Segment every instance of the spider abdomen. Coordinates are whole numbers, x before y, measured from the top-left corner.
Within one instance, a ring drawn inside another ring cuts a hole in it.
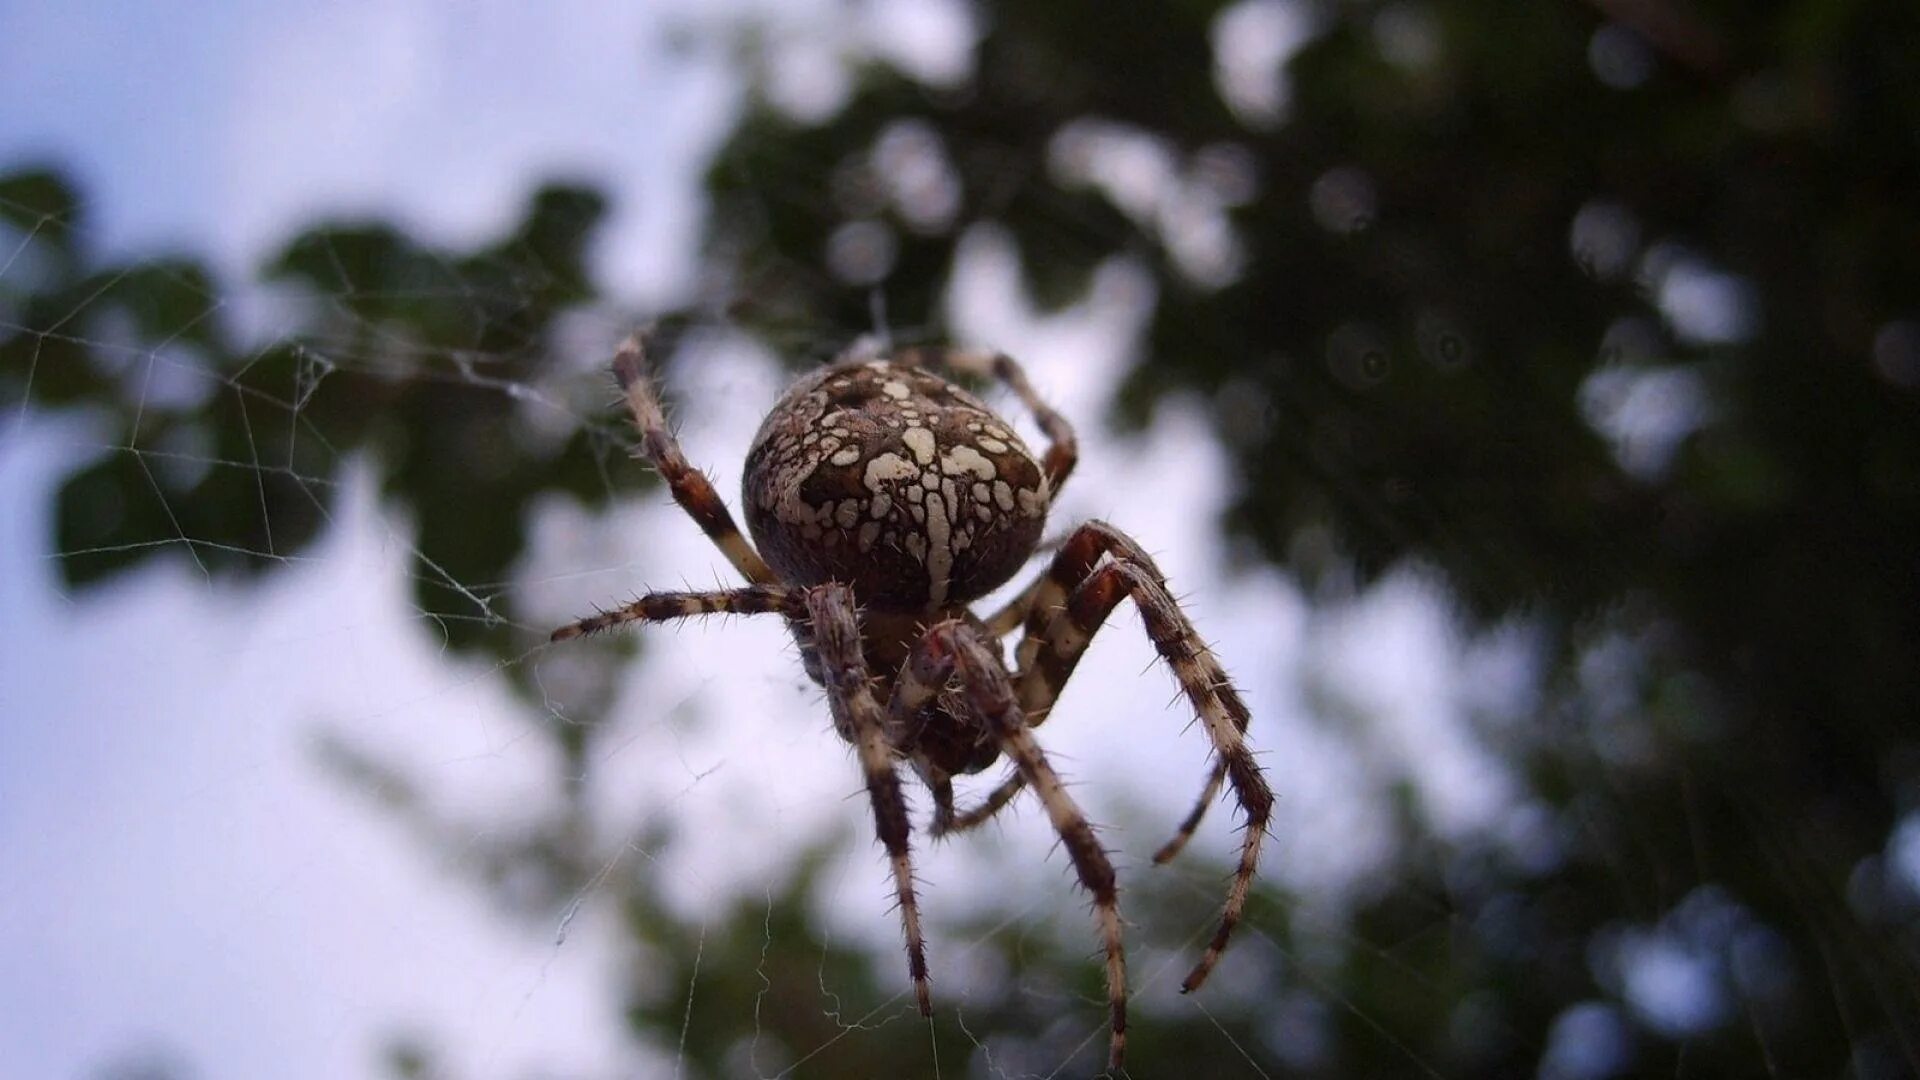
[[[887,611],[937,610],[967,603],[1005,582],[1025,561],[1040,537],[1050,497],[1042,468],[1013,430],[967,391],[914,364],[878,360],[835,365],[802,379],[777,402],[758,432],[746,463],[744,500],[749,529],[763,556],[783,580],[796,584],[847,583],[864,606]]]

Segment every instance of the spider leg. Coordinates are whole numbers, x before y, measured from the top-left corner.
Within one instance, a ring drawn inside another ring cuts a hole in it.
[[[992,819],[1014,799],[1026,786],[1027,782],[1024,774],[1017,770],[985,797],[979,805],[963,811],[954,812],[950,805],[948,815],[944,821],[937,814],[930,831],[934,837],[965,832],[977,827]]]
[[[917,745],[925,724],[923,710],[940,695],[951,672],[950,666],[943,672],[928,667],[912,651],[896,676],[887,706],[887,727],[889,740],[896,748],[911,748]],[[953,792],[950,774],[916,754],[914,758],[917,770],[933,797],[933,813],[930,830],[936,839],[945,833],[953,812]]]
[[[1020,648],[1019,701],[1034,725],[1044,718],[1097,630],[1122,600],[1132,597],[1155,649],[1168,664],[1208,734],[1218,759],[1201,798],[1172,840],[1155,855],[1156,863],[1172,857],[1193,833],[1223,778],[1230,782],[1246,819],[1239,862],[1225,902],[1220,925],[1199,962],[1182,983],[1183,993],[1199,989],[1213,969],[1243,913],[1272,808],[1273,796],[1243,737],[1249,721],[1248,708],[1214,656],[1166,589],[1164,577],[1139,545],[1106,523],[1091,522],[1077,530],[1058,554],[1031,612]],[[1111,561],[1095,565],[1103,552],[1112,556]]]
[[[1048,569],[984,621],[989,631],[1002,638],[1025,625],[1017,655],[1023,703],[1037,706],[1028,716],[1030,727],[1043,724],[1069,671],[1056,672],[1057,681],[1050,693],[1040,681],[1027,678],[1045,646],[1052,618],[1063,606],[1069,594],[1089,576],[1103,553],[1119,551],[1160,575],[1149,556],[1122,533],[1097,521],[1064,538],[1057,538],[1046,547],[1059,555],[1071,545],[1076,549],[1064,558],[1057,556]],[[1025,786],[1025,778],[1016,771],[995,788],[977,807],[954,814],[949,821],[936,818],[934,834],[964,832],[985,823],[1010,803]],[[1161,865],[1176,856],[1194,834],[1225,779],[1225,766],[1216,765],[1194,810],[1185,818],[1173,837],[1156,852],[1154,862]]]
[[[551,641],[567,640],[640,621],[661,621],[717,613],[748,614],[777,613],[808,627],[807,646],[818,656],[820,672],[837,728],[857,747],[875,817],[876,829],[890,860],[918,1006],[923,1015],[931,1014],[928,972],[909,855],[909,817],[895,764],[885,711],[873,695],[864,657],[854,595],[847,586],[833,583],[809,588],[775,585],[753,585],[731,590],[651,593],[619,609],[577,621],[553,632]]]
[[[1027,622],[1016,654],[1022,697],[1034,727],[1044,722],[1084,648],[1084,641],[1068,655],[1050,647],[1053,621],[1064,607],[1070,594],[1092,575],[1103,554],[1138,565],[1166,591],[1166,579],[1152,559],[1135,541],[1107,523],[1095,521],[1083,525],[1057,546],[1056,556],[1048,570],[1023,592]],[[1176,856],[1199,826],[1226,776],[1225,760],[1216,763],[1196,805],[1171,838],[1154,856],[1155,864],[1163,864]],[[1223,673],[1214,686],[1244,733],[1247,711]]]
[[[1034,728],[1044,723],[1071,668],[1055,672],[1051,687],[1033,676],[1055,614],[1062,610],[1070,593],[1090,576],[1103,554],[1124,546],[1128,554],[1159,573],[1148,555],[1127,537],[1103,523],[1094,522],[1051,544],[1056,555],[1047,569],[985,621],[989,630],[1002,638],[1025,625],[1016,653],[1017,682],[1024,704],[1029,706],[1028,721]],[[980,806],[957,814],[947,828],[951,831],[966,831],[989,820],[1025,787],[1025,777],[1016,771],[985,798]],[[1174,838],[1156,854],[1156,862],[1164,862],[1178,852],[1199,824],[1218,784],[1210,781],[1200,809],[1188,817]]]
[[[1225,759],[1220,759],[1214,764],[1201,793],[1188,815],[1177,828],[1174,835],[1154,853],[1152,860],[1156,865],[1163,865],[1175,858],[1191,839],[1204,818],[1207,811],[1218,796],[1225,781],[1228,771]]]
[[[607,631],[634,622],[652,622],[719,613],[744,614],[780,613],[795,618],[805,615],[805,589],[780,585],[752,585],[730,590],[650,593],[624,606],[581,619],[555,630],[549,639],[556,642]]]
[[[958,673],[969,707],[985,724],[1043,804],[1082,885],[1091,896],[1105,951],[1110,1018],[1109,1070],[1118,1072],[1123,1065],[1127,1014],[1127,983],[1116,874],[1094,831],[1035,740],[1016,697],[1014,685],[991,638],[956,619],[938,624],[925,633],[914,662]]]
[[[804,590],[804,603],[823,671],[825,688],[838,727],[851,732],[865,776],[877,833],[889,856],[909,961],[909,971],[921,1014],[931,1015],[929,979],[909,851],[909,817],[887,729],[886,712],[874,696],[862,650],[855,598],[848,586],[832,583]]]
[[[1006,604],[987,618],[984,624],[995,637],[1003,638],[1017,630],[1025,623],[1035,601],[1046,582],[1044,575],[1037,578],[1017,595],[1008,600]]]
[[[934,807],[930,833],[934,838],[939,838],[951,830],[951,823],[954,816],[953,792],[951,778],[941,775],[928,780],[928,786],[932,794]]]
[[[1164,585],[1164,576],[1144,549],[1126,535],[1105,522],[1093,521],[1081,525],[1061,544],[1047,570],[1027,590],[1032,597],[1027,606],[1024,633],[1016,651],[1017,668],[1026,687],[1022,696],[1044,697],[1044,706],[1050,709],[1053,697],[1042,694],[1043,686],[1034,679],[1043,646],[1047,645],[1055,617],[1063,610],[1071,594],[1091,576],[1104,555],[1139,565]],[[1071,671],[1071,665],[1052,682],[1056,690]],[[1043,715],[1032,720],[1036,725],[1045,720]]]
[[[1078,461],[1077,439],[1069,422],[1042,399],[1032,386],[1021,366],[1005,353],[926,347],[904,351],[896,359],[910,363],[933,361],[959,371],[996,378],[1013,391],[1033,415],[1050,442],[1042,463],[1050,491],[1056,496]]]
[[[642,444],[642,451],[666,482],[676,503],[691,517],[742,575],[755,584],[770,585],[779,580],[750,544],[707,477],[687,461],[667,423],[656,391],[644,371],[645,343],[642,334],[633,334],[620,346],[612,364]]]

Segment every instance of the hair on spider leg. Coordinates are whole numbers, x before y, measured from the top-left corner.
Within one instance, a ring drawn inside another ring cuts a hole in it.
[[[1170,697],[1163,703],[1162,711],[1171,711],[1175,705],[1186,700],[1187,692],[1185,686],[1176,685]],[[1159,666],[1159,659],[1157,656],[1154,661],[1150,662],[1136,674],[1143,675]],[[1201,722],[1198,716],[1189,718],[1186,724],[1181,729],[1183,733],[1195,724]]]
[[[1183,736],[1189,733],[1202,721],[1197,717],[1190,717],[1180,729],[1179,734]],[[1174,705],[1182,701],[1184,694],[1180,691],[1176,691],[1163,708],[1169,709]]]

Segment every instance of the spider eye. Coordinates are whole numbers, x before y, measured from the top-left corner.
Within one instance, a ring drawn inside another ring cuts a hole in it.
[[[1050,496],[1042,468],[1015,432],[970,394],[926,370],[881,361],[832,367],[797,384],[773,407],[749,452],[745,482],[746,515],[752,536],[770,565],[791,584],[845,581],[867,607],[897,611],[931,610],[965,604],[1005,582],[1024,562],[1040,536]]]

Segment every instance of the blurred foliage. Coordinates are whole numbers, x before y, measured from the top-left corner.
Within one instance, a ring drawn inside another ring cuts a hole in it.
[[[1435,568],[1474,618],[1524,617],[1549,643],[1539,711],[1502,744],[1554,809],[1555,856],[1528,862],[1487,841],[1439,842],[1409,809],[1405,864],[1360,901],[1337,949],[1289,922],[1285,897],[1262,894],[1250,984],[1205,995],[1208,1014],[1141,1015],[1133,1042],[1138,1075],[1259,1068],[1269,1075],[1526,1075],[1583,1029],[1592,1075],[1909,1075],[1920,1071],[1919,909],[1881,855],[1900,819],[1920,806],[1920,65],[1920,6],[1867,0],[1313,3],[982,6],[973,80],[943,89],[868,63],[831,117],[803,121],[756,98],[715,160],[703,308],[779,343],[842,341],[870,325],[875,294],[900,335],[944,337],[944,297],[961,241],[988,225],[1017,246],[1031,294],[1052,307],[1075,301],[1109,259],[1140,267],[1155,283],[1149,333],[1121,396],[1123,423],[1140,424],[1168,394],[1204,402],[1232,459],[1239,493],[1224,526],[1335,601],[1408,559]],[[603,208],[589,191],[543,190],[513,233],[477,251],[440,251],[378,223],[315,225],[266,267],[300,332],[243,353],[206,271],[183,259],[103,266],[78,246],[84,206],[55,174],[0,177],[0,220],[23,244],[0,284],[0,403],[87,411],[106,449],[61,488],[57,542],[75,587],[184,551],[209,573],[257,574],[296,559],[325,525],[341,468],[363,459],[418,531],[417,602],[454,644],[512,658],[532,640],[505,587],[537,497],[560,490],[596,507],[643,478],[603,466],[627,438],[613,418],[548,439],[518,436],[562,372],[559,316],[595,298],[582,256]],[[854,1014],[904,1000],[898,966],[834,946],[809,905],[811,862],[773,898],[688,925],[633,875],[609,882],[632,931],[632,1023],[707,1076],[776,1071],[781,1052],[825,1046],[796,1076],[910,1075],[930,1072],[929,1031],[902,1010],[846,1039],[816,989],[831,983]],[[1085,1034],[1004,987],[1058,986],[1064,1013],[1098,997],[1093,964],[979,928],[1004,980],[934,1021],[943,1071],[956,1071],[982,1041],[1009,1072],[1058,1066]],[[548,920],[605,862],[578,797],[562,822],[534,825],[485,860],[481,881],[519,915]],[[1663,946],[1701,961],[1721,1011],[1678,1025],[1634,1004],[1624,957]],[[1293,20],[1311,31],[1272,98],[1224,93],[1214,54]],[[326,758],[411,821],[406,780],[340,746]],[[1185,948],[1154,938],[1166,885],[1147,880],[1128,895],[1136,950]],[[1672,435],[1605,433],[1637,405],[1687,413]],[[1115,150],[1163,180],[1149,197],[1114,195]],[[590,727],[555,724],[569,786],[580,787]],[[423,830],[432,848],[472,844],[473,822]],[[431,1048],[400,1044],[396,1072],[431,1075]],[[679,992],[701,968],[695,1009]]]
[[[514,234],[472,253],[435,250],[383,224],[316,224],[270,261],[262,276],[291,310],[292,328],[259,351],[244,351],[207,270],[181,259],[90,266],[82,204],[65,181],[47,171],[0,177],[0,220],[20,238],[19,268],[0,278],[7,327],[0,344],[5,397],[53,408],[84,405],[100,428],[103,454],[69,479],[59,494],[58,547],[68,584],[85,588],[152,557],[185,553],[208,574],[254,574],[297,560],[329,518],[340,470],[357,456],[377,468],[384,491],[413,514],[419,534],[418,601],[456,647],[508,647],[504,610],[468,585],[504,582],[520,548],[533,498],[556,489],[599,505],[613,483],[634,483],[637,474],[606,475],[607,429],[584,429],[549,445],[502,439],[520,405],[503,387],[537,387],[562,365],[553,337],[555,316],[595,295],[583,271],[583,248],[604,212],[600,196],[574,187],[539,191]]]

